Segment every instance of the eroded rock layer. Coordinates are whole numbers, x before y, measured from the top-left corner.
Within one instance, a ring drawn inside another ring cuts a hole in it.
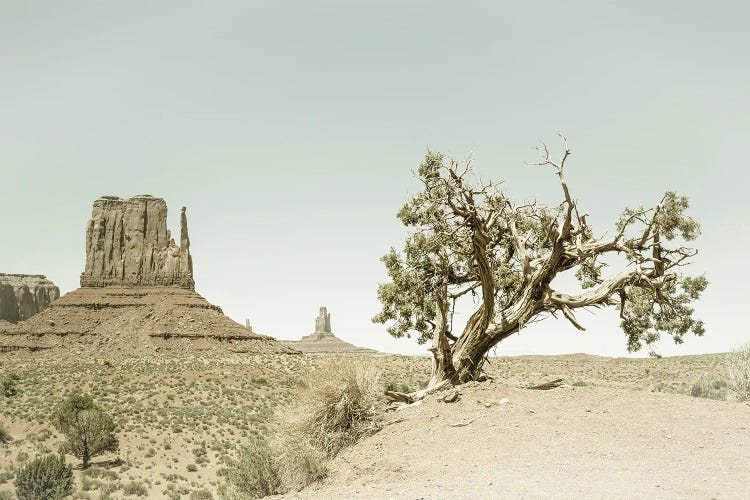
[[[114,196],[104,196],[95,201],[86,229],[86,264],[80,280],[81,287],[99,287],[112,285],[159,286],[177,285],[186,288],[194,289],[193,269],[185,208],[181,210],[180,246],[176,244],[167,227],[167,207],[164,200],[147,195],[142,195],[124,200]]]
[[[225,316],[219,307],[211,304],[195,291],[175,286],[164,287],[156,286],[135,287],[129,286],[83,287],[65,295],[36,316],[11,328],[5,327],[0,322],[0,347],[4,345],[7,350],[21,348],[34,350],[55,348],[93,350],[102,353],[130,353],[179,350],[210,350],[217,349],[241,352],[296,352],[270,337],[252,332]]]
[[[0,319],[10,323],[15,323],[29,319],[44,309],[53,301],[59,298],[60,294],[59,288],[51,281],[42,275],[10,274],[0,273]]]

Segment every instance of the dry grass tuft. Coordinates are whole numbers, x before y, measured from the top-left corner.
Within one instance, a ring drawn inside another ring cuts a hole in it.
[[[377,371],[369,365],[347,359],[333,359],[310,374],[300,391],[297,402],[279,414],[275,431],[276,440],[274,446],[278,451],[279,472],[286,489],[296,490],[323,478],[327,473],[327,460],[333,457],[342,449],[355,443],[360,439],[377,431],[379,427],[377,407],[382,389]]]
[[[732,389],[737,395],[737,399],[741,401],[750,400],[750,342],[741,347],[732,351],[727,359],[727,369],[729,377],[729,384]]]
[[[377,407],[382,389],[377,372],[371,367],[349,360],[335,359],[311,373],[301,388],[295,403],[276,416],[273,432],[274,439],[269,443],[259,438],[244,450],[239,460],[234,463],[227,475],[227,482],[220,490],[221,496],[226,499],[243,498],[259,498],[263,496],[298,489],[327,476],[327,460],[333,457],[342,449],[355,443],[361,438],[377,431],[379,427]]]
[[[297,441],[309,443],[328,457],[333,457],[343,448],[353,444],[363,437],[378,430],[377,413],[376,409],[382,389],[377,372],[373,368],[347,360],[334,360],[312,373],[300,395],[299,403],[288,410],[282,420],[283,434],[293,435]]]

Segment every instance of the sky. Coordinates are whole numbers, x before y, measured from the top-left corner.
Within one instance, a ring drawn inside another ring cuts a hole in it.
[[[725,351],[750,340],[744,309],[748,272],[747,187],[750,183],[746,152],[750,137],[750,67],[747,63],[749,5],[745,2],[649,1],[496,2],[492,1],[131,1],[127,2],[0,0],[0,272],[45,274],[65,292],[75,289],[85,262],[84,236],[93,201],[100,196],[150,194],[167,200],[170,229],[178,235],[180,206],[187,208],[197,291],[241,324],[248,317],[256,331],[287,340],[311,333],[319,306],[329,307],[334,334],[349,342],[390,352],[425,354],[427,347],[408,339],[395,340],[369,318],[378,312],[377,285],[387,279],[380,257],[392,246],[399,247],[408,233],[394,215],[409,195],[420,189],[413,173],[428,148],[464,159],[470,155],[482,177],[500,181],[511,198],[559,204],[559,186],[552,172],[525,164],[538,159],[534,148],[543,140],[554,148],[558,130],[567,136],[572,150],[565,177],[597,233],[610,234],[623,207],[657,203],[666,189],[689,196],[692,214],[704,225],[691,273],[705,273],[711,284],[695,310],[706,323],[706,335],[676,347],[668,336],[656,346],[664,356]],[[530,326],[497,346],[497,355],[575,353],[627,356],[616,310],[577,314],[588,330],[580,333],[563,319],[550,319]]]

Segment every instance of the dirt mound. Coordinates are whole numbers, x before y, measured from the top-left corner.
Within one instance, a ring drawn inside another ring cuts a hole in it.
[[[16,328],[7,328],[0,324],[0,347],[7,351],[17,348],[38,349],[77,349],[103,351],[139,352],[158,350],[195,350],[218,349],[243,352],[295,352],[270,337],[254,333],[223,315],[221,308],[211,304],[193,290],[174,286],[164,287],[136,287],[108,286],[101,288],[81,288],[67,294],[51,304],[48,308],[27,321],[18,324]]]
[[[389,414],[386,428],[339,455],[332,463],[331,475],[325,482],[288,498],[639,498],[744,498],[750,489],[750,405],[667,394],[598,387],[569,387],[546,391],[525,390],[489,383],[464,385],[458,403],[439,403],[437,394],[420,404]]]

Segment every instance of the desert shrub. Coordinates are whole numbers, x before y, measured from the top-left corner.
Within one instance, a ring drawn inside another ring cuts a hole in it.
[[[277,462],[268,443],[263,438],[256,438],[247,446],[243,449],[238,460],[233,463],[226,472],[226,481],[219,489],[220,496],[225,499],[258,498],[284,492],[277,468]]]
[[[119,445],[114,432],[116,428],[114,420],[95,405],[91,396],[80,394],[73,394],[59,405],[53,414],[52,419],[53,425],[65,435],[67,440],[63,445],[61,451],[70,453],[82,460],[84,469],[88,468],[91,458],[104,453],[118,450]]]
[[[148,490],[142,482],[133,480],[123,485],[123,494],[126,496],[148,496]]]
[[[294,406],[282,420],[281,434],[287,436],[297,443],[309,443],[328,457],[333,457],[343,448],[376,431],[378,427],[376,409],[381,391],[377,374],[373,370],[350,361],[344,362],[339,361],[330,363],[313,372],[298,399],[298,405]]]
[[[750,343],[749,343],[731,352],[727,360],[727,368],[729,379],[729,385],[740,401],[750,400]]]
[[[11,397],[17,395],[17,381],[19,380],[19,376],[14,373],[8,373],[4,374],[0,380],[0,392],[3,396],[7,397]]]
[[[239,459],[223,472],[226,481],[218,491],[224,499],[253,498],[299,489],[327,475],[327,460],[336,455],[341,449],[374,432],[379,428],[376,409],[382,391],[376,371],[350,361],[336,360],[321,367],[310,375],[307,381],[299,387],[299,394],[295,399],[296,403],[282,412],[277,414],[272,425],[274,438],[269,443],[258,436],[243,450]]]
[[[701,377],[698,381],[693,384],[690,393],[691,396],[718,400],[727,400],[728,385],[725,380],[716,380],[711,382]]]
[[[298,490],[314,482],[325,478],[328,472],[327,457],[321,450],[314,447],[308,442],[303,442],[296,445],[286,440],[286,445],[278,448],[277,469],[285,490]]]
[[[0,424],[0,445],[8,443],[12,441],[12,438],[6,429]]]
[[[16,494],[19,500],[45,500],[60,499],[72,493],[73,485],[73,479],[71,467],[66,464],[63,456],[50,455],[38,458],[18,470],[15,481]]]
[[[11,491],[3,490],[4,491],[0,491],[0,500],[14,500],[15,496],[14,495]]]
[[[204,489],[195,490],[191,492],[189,499],[192,500],[212,500],[213,496],[209,490],[202,488]]]

